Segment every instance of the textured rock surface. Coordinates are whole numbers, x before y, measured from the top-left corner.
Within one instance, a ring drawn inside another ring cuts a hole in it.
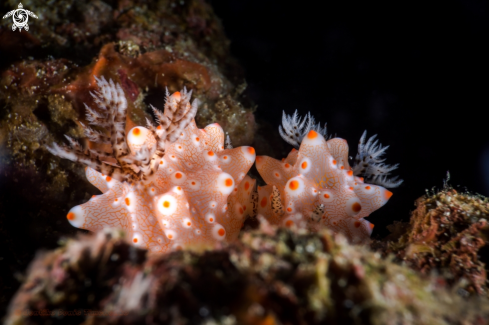
[[[482,248],[489,242],[489,203],[487,198],[457,191],[447,187],[439,192],[419,198],[416,202],[417,208],[413,211],[409,226],[398,224],[391,227],[393,234],[382,243],[377,241],[373,246],[387,253],[395,254],[398,259],[404,261],[408,266],[425,274],[436,272],[441,275],[448,285],[458,288],[460,294],[464,296],[470,294],[487,295],[487,250],[484,254]]]
[[[362,247],[348,245],[344,237],[334,237],[327,231],[317,234],[297,234],[284,229],[278,231],[265,225],[261,230],[244,233],[238,243],[217,250],[200,253],[181,251],[165,255],[147,256],[147,252],[128,244],[115,232],[107,232],[70,241],[63,247],[55,251],[40,253],[32,263],[25,282],[11,303],[6,324],[26,324],[80,322],[87,324],[173,323],[208,324],[449,324],[483,324],[489,321],[489,304],[485,297],[476,297],[466,300],[448,290],[433,277],[423,277],[408,268],[399,266]],[[56,312],[58,316],[47,316]]]

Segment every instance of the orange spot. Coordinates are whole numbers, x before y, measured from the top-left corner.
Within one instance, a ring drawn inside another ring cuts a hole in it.
[[[168,208],[170,207],[170,202],[168,201],[164,201],[163,203],[163,207]]]
[[[226,159],[229,157],[225,156],[222,158],[226,160]]]
[[[246,206],[245,207],[244,205],[243,210],[246,211]]]
[[[182,147],[180,146],[177,147],[180,149],[182,149]]]
[[[370,229],[374,229],[374,224],[369,224]]]
[[[312,130],[308,133],[307,137],[310,139],[313,139],[317,137],[318,135],[316,131]]]
[[[344,166],[341,166],[342,171],[344,168]]]
[[[197,184],[193,181],[190,183],[193,185]]]
[[[138,241],[137,237],[136,239],[135,237],[133,240],[134,243],[137,243]]]
[[[163,164],[163,161],[161,159],[160,164]]]
[[[289,207],[288,209],[287,207],[287,211],[290,212],[293,210]]]
[[[208,154],[209,156],[213,156],[214,155],[213,151],[209,151]]]
[[[290,166],[287,162],[285,165],[285,168],[289,168]]]
[[[161,124],[160,126],[159,124],[157,127],[158,130],[161,130],[162,128]]]
[[[261,201],[260,203],[262,207],[265,207],[267,204],[267,199],[265,196]]]
[[[174,238],[173,237],[172,233],[171,235],[170,233],[167,237],[170,239]]]
[[[115,201],[116,202],[119,200],[116,198]]]
[[[246,181],[245,186],[245,190],[248,190],[250,186],[248,181],[247,183]]]
[[[97,195],[92,195],[91,199],[92,198],[95,198],[96,196]]]
[[[361,176],[360,179],[363,183],[364,179],[363,176],[362,178]]]
[[[180,179],[182,176],[182,174],[180,173],[176,173],[175,176],[175,178]]]
[[[191,222],[187,222],[187,226],[191,226]]]
[[[390,198],[393,194],[393,193],[387,190],[386,189],[384,193],[385,199],[390,199]]]
[[[292,190],[297,190],[299,187],[299,182],[295,180],[291,181],[289,184],[289,188]]]
[[[240,214],[243,214],[243,209],[241,206],[239,209]]]
[[[128,207],[130,204],[130,199],[129,198],[125,198],[125,202]]]
[[[180,99],[181,97],[181,96],[180,92],[176,91],[178,92],[174,92],[171,96],[175,98],[176,99]]]
[[[228,186],[228,187],[233,185],[233,180],[229,178],[228,177],[225,181],[225,185]]]
[[[74,220],[75,218],[75,214],[73,212],[69,212],[67,215],[67,219],[70,220]]]
[[[209,221],[212,222],[215,220],[213,218],[209,218]]]
[[[225,206],[225,210],[227,211],[228,210],[228,206]]]
[[[110,182],[111,181],[111,177],[109,176],[107,176],[106,179],[107,182]]]
[[[350,190],[353,190],[353,187],[349,187]]]
[[[281,158],[283,159],[280,161],[284,162],[285,160],[285,158]]]
[[[175,156],[173,155],[170,157],[175,158]]]
[[[277,173],[274,174],[276,175],[274,176],[279,177],[279,174]]]
[[[356,228],[360,227],[361,223],[362,222],[356,221],[354,224],[354,225]]]
[[[290,227],[294,225],[294,222],[291,220],[287,220],[285,224],[287,227]]]
[[[177,190],[181,190],[181,187],[179,186],[178,185]]]
[[[361,205],[357,202],[355,202],[352,206],[352,210],[357,213],[361,211]]]
[[[353,174],[353,170],[352,172],[351,170],[347,172],[348,176],[352,176]]]
[[[366,186],[365,189],[368,190],[372,187],[369,186]]]
[[[338,161],[334,160],[332,161],[333,165],[336,165],[338,163],[336,162]]]
[[[200,140],[199,137],[196,137],[196,141],[198,142]]]
[[[255,149],[252,147],[248,147],[248,152],[251,154],[255,154]]]
[[[294,147],[291,151],[291,152],[295,152],[296,150]]]
[[[221,227],[218,231],[218,235],[222,237],[223,236],[225,235],[225,230],[222,228]]]
[[[307,162],[303,162],[301,165],[302,168],[305,169],[307,168]]]
[[[261,156],[257,156],[255,160],[256,160],[257,164],[258,163],[262,160],[262,157]]]
[[[85,167],[84,170],[86,171],[88,167]]]
[[[150,190],[154,192],[156,190],[153,188]]]
[[[326,198],[326,199],[330,198],[330,195],[326,193],[324,194],[324,198]]]
[[[140,135],[141,132],[139,128],[134,128],[133,130],[133,134],[136,136]]]

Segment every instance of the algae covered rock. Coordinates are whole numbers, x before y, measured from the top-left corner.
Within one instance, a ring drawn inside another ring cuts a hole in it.
[[[349,245],[343,236],[334,236],[328,230],[317,234],[298,233],[285,229],[277,229],[264,225],[259,230],[243,233],[238,242],[213,251],[196,252],[179,251],[166,255],[152,255],[127,243],[120,232],[107,231],[73,240],[54,251],[41,253],[32,263],[24,283],[10,304],[6,324],[26,324],[78,322],[88,324],[172,323],[203,324],[465,324],[487,323],[489,315],[488,301],[481,296],[466,300],[440,285],[434,277],[421,278],[414,270],[396,264],[363,247]]]
[[[394,239],[388,240],[383,252],[394,254],[412,268],[424,274],[437,273],[451,286],[459,288],[459,294],[464,295],[470,294],[487,295],[487,270],[480,251],[489,242],[489,202],[487,198],[469,193],[459,192],[452,188],[445,186],[444,190],[419,198],[416,202],[417,209],[413,211],[409,225],[399,225],[391,226],[391,230],[401,235]]]

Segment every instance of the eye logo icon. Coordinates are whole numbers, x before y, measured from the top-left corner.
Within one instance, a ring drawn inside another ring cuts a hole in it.
[[[23,8],[23,4],[19,3],[18,8],[9,12],[5,15],[4,14],[3,19],[7,18],[11,16],[13,17],[13,21],[12,30],[14,31],[18,28],[20,33],[23,27],[27,32],[29,29],[29,27],[27,23],[28,21],[28,17],[30,16],[37,19],[38,17],[32,12]]]

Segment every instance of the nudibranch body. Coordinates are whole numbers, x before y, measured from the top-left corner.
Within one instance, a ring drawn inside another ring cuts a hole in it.
[[[365,183],[361,177],[354,176],[353,171],[348,162],[348,146],[345,140],[336,138],[326,141],[322,134],[312,129],[302,138],[299,150],[293,149],[286,158],[281,161],[265,156],[257,156],[256,161],[256,167],[267,185],[258,188],[259,199],[257,212],[267,218],[271,223],[315,230],[326,227],[343,234],[353,243],[362,243],[368,240],[374,226],[364,218],[387,202],[393,193],[380,186]]]
[[[116,126],[109,137],[88,128],[87,134],[92,141],[102,138],[112,145],[112,153],[100,153],[89,149],[84,152],[78,144],[69,138],[72,149],[55,145],[48,149],[58,156],[86,163],[86,178],[104,194],[92,197],[88,202],[71,209],[66,217],[74,227],[95,231],[108,227],[123,229],[135,245],[157,252],[165,252],[175,249],[195,246],[202,247],[211,246],[222,240],[230,241],[236,238],[246,217],[253,211],[252,197],[256,181],[245,175],[256,159],[253,147],[224,148],[224,132],[217,122],[199,130],[193,120],[197,104],[189,105],[190,94],[184,90],[167,97],[164,113],[154,110],[160,124],[156,128],[148,121],[148,128],[140,126],[131,129],[125,139],[122,125]],[[124,107],[114,108],[114,102],[121,102],[124,95],[120,87],[102,79],[97,81],[101,91],[93,96],[101,109],[107,111],[105,118],[114,119],[118,111],[126,112]],[[90,124],[100,125],[95,117],[102,115],[88,108]],[[118,123],[126,123],[119,118]],[[117,149],[124,153],[119,155]]]

